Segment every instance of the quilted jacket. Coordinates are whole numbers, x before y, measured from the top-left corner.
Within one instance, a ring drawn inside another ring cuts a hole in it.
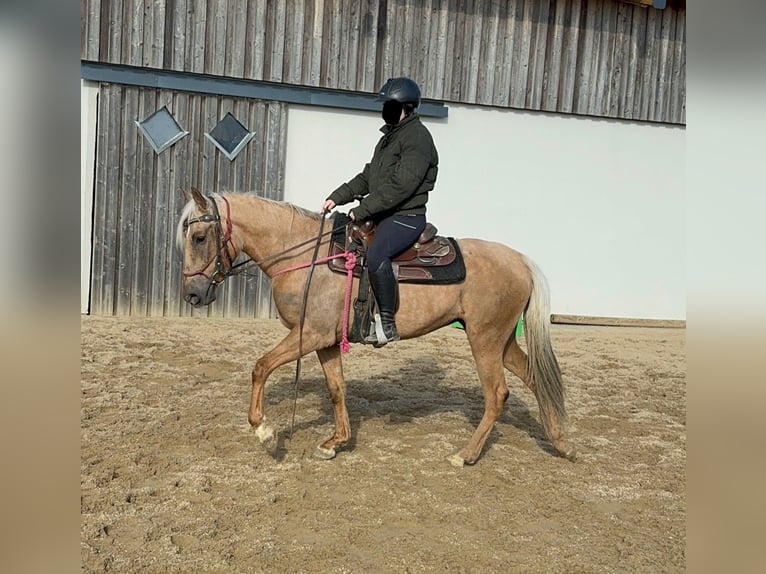
[[[423,125],[417,113],[412,113],[394,126],[385,125],[380,129],[384,134],[377,143],[372,158],[356,176],[333,191],[328,198],[340,205],[359,199],[360,205],[351,210],[357,222],[370,218],[377,222],[385,217],[396,214],[425,214],[429,191],[434,190],[438,169],[438,154],[429,130]]]

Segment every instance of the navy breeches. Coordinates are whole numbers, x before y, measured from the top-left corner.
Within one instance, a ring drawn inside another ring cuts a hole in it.
[[[382,264],[403,252],[413,245],[426,226],[426,215],[394,215],[384,219],[377,224],[373,240],[368,249],[367,258],[369,268],[373,273],[379,269]]]

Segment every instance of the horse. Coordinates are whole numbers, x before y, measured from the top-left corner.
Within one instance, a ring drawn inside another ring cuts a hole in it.
[[[224,193],[205,196],[195,188],[181,191],[186,201],[176,231],[176,242],[183,255],[183,298],[195,308],[214,302],[217,288],[235,269],[235,260],[246,255],[271,279],[272,295],[280,319],[290,332],[271,350],[257,360],[251,374],[252,389],[248,419],[261,443],[269,444],[276,438],[264,415],[264,387],[269,376],[277,368],[314,351],[321,364],[334,415],[334,434],[316,447],[315,456],[332,460],[350,439],[341,345],[344,333],[344,303],[347,278],[329,269],[328,265],[308,265],[318,252],[327,253],[330,239],[321,233],[326,215],[310,211],[287,202],[269,199],[249,193]],[[560,368],[551,343],[548,282],[533,260],[504,244],[472,238],[459,238],[458,243],[464,259],[465,277],[461,283],[438,285],[401,283],[396,321],[401,339],[416,338],[457,321],[463,323],[484,395],[484,413],[466,446],[447,458],[454,466],[473,465],[479,458],[486,441],[500,414],[509,395],[504,368],[521,379],[537,400],[542,426],[557,455],[575,461],[576,451],[565,438],[565,392]],[[527,354],[516,341],[516,326],[523,312]]]

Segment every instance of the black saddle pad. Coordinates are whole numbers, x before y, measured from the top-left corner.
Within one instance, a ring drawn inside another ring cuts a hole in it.
[[[445,284],[460,283],[465,279],[466,271],[463,256],[456,239],[452,237],[442,238],[448,241],[455,251],[456,256],[453,262],[447,265],[419,265],[417,260],[394,264],[399,282],[404,283],[431,284]],[[345,250],[347,243],[346,235],[347,225],[352,221],[345,213],[337,212],[332,219],[333,223],[332,232],[332,240],[330,246],[330,256]],[[328,264],[333,271],[341,273],[346,273],[343,259],[333,259]],[[356,277],[361,274],[361,267],[358,263],[354,270]]]

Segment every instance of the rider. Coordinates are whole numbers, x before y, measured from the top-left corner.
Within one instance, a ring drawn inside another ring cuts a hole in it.
[[[373,333],[365,342],[382,344],[399,339],[395,319],[398,290],[397,280],[390,260],[413,245],[426,225],[426,205],[429,193],[434,188],[438,170],[438,154],[430,132],[422,123],[416,110],[420,104],[420,89],[414,80],[404,77],[390,79],[381,87],[377,100],[383,102],[382,115],[385,125],[379,129],[384,134],[377,143],[372,157],[359,174],[333,191],[320,208],[323,213],[355,200],[360,200],[359,205],[349,211],[349,217],[357,223],[370,218],[376,225],[376,231],[367,253],[370,281],[378,305],[385,341],[379,341]]]

